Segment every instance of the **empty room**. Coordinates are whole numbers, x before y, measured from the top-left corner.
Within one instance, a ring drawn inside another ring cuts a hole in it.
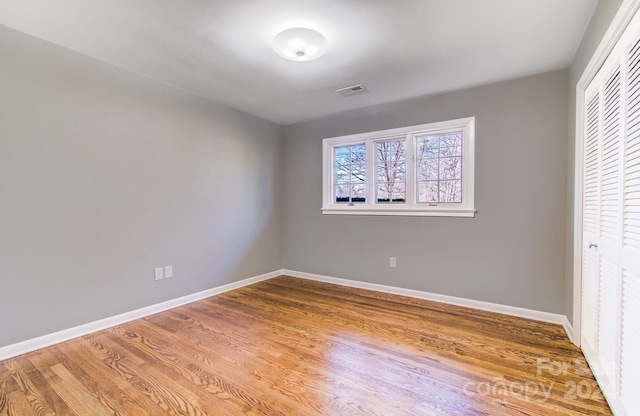
[[[189,0],[0,0],[0,416],[20,415],[640,415],[640,93],[640,0]]]

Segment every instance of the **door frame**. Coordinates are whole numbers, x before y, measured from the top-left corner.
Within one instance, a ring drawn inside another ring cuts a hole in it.
[[[582,278],[583,222],[583,193],[584,179],[583,174],[584,166],[583,162],[584,140],[585,91],[600,69],[640,7],[640,0],[623,0],[619,9],[576,85],[576,105],[574,162],[575,172],[574,170],[573,233],[573,321],[568,335],[576,346],[581,346]]]

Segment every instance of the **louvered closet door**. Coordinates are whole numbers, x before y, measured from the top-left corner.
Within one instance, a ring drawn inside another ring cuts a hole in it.
[[[618,384],[620,321],[620,234],[621,188],[622,88],[620,60],[611,57],[602,68],[597,79],[586,92],[584,173],[583,232],[583,332],[582,347],[594,369],[600,376],[601,386],[617,396]]]
[[[585,92],[584,110],[583,201],[582,299],[582,349],[615,413],[623,415],[640,415],[640,129],[640,15],[636,15],[603,66]]]
[[[625,49],[627,72],[625,83],[626,94],[625,125],[625,136],[623,142],[622,219],[622,241],[621,270],[622,274],[621,313],[622,317],[621,354],[620,396],[625,409],[640,412],[640,29],[632,33]],[[636,28],[640,27],[638,14],[634,20]]]
[[[597,353],[598,327],[598,318],[599,280],[598,265],[599,261],[596,248],[599,237],[600,195],[600,134],[601,130],[600,95],[600,84],[593,84],[586,92],[586,104],[584,156],[583,223],[582,284],[582,347],[593,355]]]
[[[611,68],[605,67],[606,71],[602,90],[602,126],[600,160],[600,237],[597,244],[599,276],[598,305],[598,333],[597,356],[607,380],[604,387],[613,394],[617,394],[619,386],[618,382],[620,322],[620,223],[621,199],[620,201],[621,157],[620,151],[621,147],[621,77],[618,59],[611,61]]]

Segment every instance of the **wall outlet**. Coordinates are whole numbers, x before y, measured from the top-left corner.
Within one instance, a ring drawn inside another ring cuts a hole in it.
[[[164,277],[163,268],[161,267],[159,268],[155,268],[155,280],[162,280]]]
[[[396,267],[396,257],[390,257],[389,260],[389,267],[394,268]]]
[[[164,269],[164,278],[166,279],[171,278],[173,277],[173,273],[172,266],[165,266]]]

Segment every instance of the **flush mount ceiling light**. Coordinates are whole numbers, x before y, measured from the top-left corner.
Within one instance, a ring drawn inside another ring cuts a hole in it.
[[[314,60],[323,56],[327,49],[328,45],[326,38],[321,34],[314,30],[306,28],[292,28],[283,31],[276,35],[273,41],[273,48],[276,53],[283,58],[288,60],[301,62]]]

